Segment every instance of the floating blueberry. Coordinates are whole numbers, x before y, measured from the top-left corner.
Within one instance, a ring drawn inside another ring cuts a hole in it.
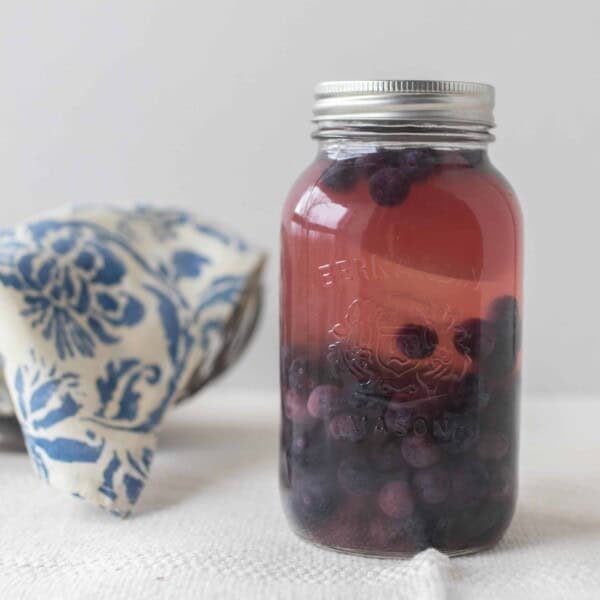
[[[477,448],[478,456],[484,460],[500,460],[507,454],[509,447],[509,442],[506,436],[500,433],[483,433],[480,439]]]
[[[409,179],[414,181],[427,178],[433,171],[437,163],[437,158],[435,152],[428,148],[410,148],[402,151],[402,162],[404,167],[404,171]]]
[[[459,506],[468,506],[476,504],[483,500],[488,494],[490,490],[490,477],[483,463],[473,460],[469,460],[457,466],[452,475],[452,488],[453,494]]]
[[[439,465],[430,468],[420,470],[415,472],[413,480],[413,485],[419,497],[425,502],[429,504],[437,504],[443,502],[449,495],[451,484],[450,475],[447,469]]]
[[[474,167],[480,166],[484,162],[485,156],[483,151],[479,149],[471,149],[469,150],[462,150],[460,153],[461,155],[469,166]]]
[[[479,421],[476,414],[472,413],[457,413],[447,412],[434,421],[433,427],[433,437],[441,449],[452,454],[457,454],[465,452],[474,447],[478,440],[479,436]]]
[[[411,359],[422,359],[431,356],[434,352],[438,344],[439,340],[437,333],[432,329],[423,325],[411,324],[406,324],[398,331],[396,340],[399,350],[406,356]]]
[[[351,413],[340,413],[331,419],[328,426],[328,430],[331,437],[336,440],[355,443],[361,441],[366,437],[368,432],[367,425],[367,419]]]
[[[481,319],[473,318],[463,322],[455,328],[453,342],[457,352],[476,360],[487,357],[493,350],[495,342],[494,336],[491,324]]]
[[[410,183],[402,169],[394,167],[384,167],[372,175],[369,179],[369,189],[372,199],[380,206],[392,207],[401,204],[407,197],[410,187]]]
[[[428,436],[416,435],[412,435],[403,439],[401,447],[402,455],[407,464],[417,469],[429,467],[437,463],[440,459],[441,455],[439,450],[433,442]]]
[[[366,459],[360,456],[353,457],[351,456],[342,460],[338,468],[337,474],[338,480],[342,488],[351,494],[358,495],[366,495],[375,491],[378,486],[378,478]]]
[[[401,163],[402,165],[401,152],[387,149],[378,149],[377,151],[362,155],[356,159],[356,167],[368,178],[380,170],[387,167],[398,167]]]
[[[342,389],[337,386],[325,384],[315,387],[311,392],[308,398],[307,409],[311,416],[322,419],[330,417],[342,408],[343,404],[343,400]]]
[[[338,192],[346,192],[351,190],[355,185],[358,179],[359,172],[356,168],[354,159],[344,159],[332,163],[324,172],[321,179],[321,183],[330,190]]]

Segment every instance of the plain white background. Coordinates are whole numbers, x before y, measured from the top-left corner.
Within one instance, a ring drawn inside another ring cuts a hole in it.
[[[573,0],[569,2],[454,0],[364,3],[336,0],[257,1],[77,0],[0,0],[0,219],[2,226],[64,202],[138,202],[178,205],[231,225],[271,252],[267,281],[267,304],[261,330],[250,351],[228,378],[232,385],[274,386],[277,372],[277,254],[280,208],[290,184],[316,151],[309,136],[312,87],[321,79],[374,78],[447,78],[485,81],[497,86],[497,141],[491,149],[493,160],[512,182],[522,201],[526,222],[526,382],[528,392],[600,394],[600,285],[598,281],[600,136],[599,101],[600,10],[596,1]]]

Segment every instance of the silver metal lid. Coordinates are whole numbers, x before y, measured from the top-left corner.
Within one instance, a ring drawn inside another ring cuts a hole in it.
[[[364,81],[333,81],[319,83],[315,90],[314,117],[313,121],[320,127],[326,122],[340,122],[365,121],[383,124],[392,122],[399,123],[463,125],[469,127],[483,127],[487,129],[494,127],[493,111],[494,103],[494,87],[487,84],[457,81],[425,80],[369,80]]]

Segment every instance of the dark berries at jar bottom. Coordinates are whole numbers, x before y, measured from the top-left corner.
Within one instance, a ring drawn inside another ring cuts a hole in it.
[[[343,360],[332,360],[329,347],[307,358],[305,353],[289,347],[284,354],[282,402],[281,461],[281,485],[285,509],[294,528],[303,536],[317,543],[360,553],[380,555],[412,554],[431,546],[453,555],[493,545],[500,539],[512,517],[516,495],[517,411],[519,376],[515,369],[519,327],[517,302],[507,297],[495,302],[484,319],[469,319],[438,334],[432,327],[414,323],[401,325],[391,343],[395,343],[415,385],[409,387],[403,371],[400,385],[379,388],[377,365],[369,364],[369,351],[342,348],[339,356],[360,356],[361,370]],[[413,368],[436,353],[440,342],[465,358],[470,371],[456,374],[441,383],[436,372]],[[510,344],[514,356],[510,361],[491,366],[492,357]],[[356,377],[366,372],[370,377]]]

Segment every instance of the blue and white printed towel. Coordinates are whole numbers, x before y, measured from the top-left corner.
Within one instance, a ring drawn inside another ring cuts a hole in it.
[[[143,490],[157,444],[157,430],[170,406],[231,363],[231,346],[240,347],[240,339],[250,335],[258,308],[256,293],[264,256],[237,236],[196,219],[186,212],[145,207],[126,209],[100,207],[83,207],[59,210],[0,233],[0,346],[6,383],[30,455],[38,474],[52,485],[123,516],[128,514]],[[5,414],[11,410],[5,400],[0,407]]]

